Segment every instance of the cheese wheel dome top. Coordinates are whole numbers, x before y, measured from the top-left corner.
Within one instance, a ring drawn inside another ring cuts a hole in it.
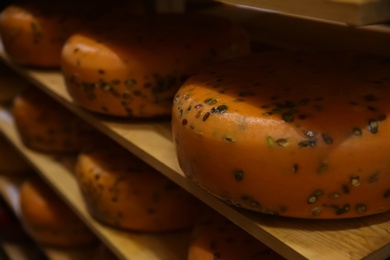
[[[15,123],[19,134],[24,144],[28,147],[39,152],[60,153],[70,153],[77,152],[81,149],[87,147],[97,140],[101,136],[98,132],[88,124],[83,121],[49,97],[33,87],[25,89],[20,95],[15,98],[12,111]]]
[[[192,227],[198,217],[202,204],[191,195],[164,176],[115,143],[107,142],[101,145],[83,152],[79,156],[76,167],[76,177],[88,209],[92,216],[102,222],[117,228],[147,232],[169,231],[183,229]]]
[[[379,58],[326,53],[295,53],[269,52],[230,61],[211,67],[188,80],[177,93],[173,109],[173,133],[180,165],[185,173],[202,187],[229,203],[259,212],[302,218],[345,218],[365,216],[390,210],[390,123],[388,116],[390,109],[390,83],[388,74],[390,67],[389,60]]]
[[[38,1],[20,1],[5,8],[0,15],[0,33],[5,51],[12,60],[20,64],[41,67],[59,67],[61,49],[67,38],[72,34],[84,27],[89,26],[97,20],[106,19],[112,15],[117,19],[118,15],[124,18],[130,13],[137,13],[142,12],[141,6],[131,1],[122,4],[122,9],[118,8],[112,1],[80,1],[74,0],[60,1],[40,0]],[[127,12],[122,10],[130,10]]]
[[[84,246],[93,244],[97,241],[94,235],[67,205],[44,183],[38,179],[31,179],[24,182],[21,187],[20,194],[20,198],[21,214],[23,222],[31,236],[38,242],[42,244],[64,247],[73,247]]]
[[[195,226],[192,233],[192,239],[190,243],[187,260],[235,260],[239,259],[264,260],[282,260],[284,258],[247,233],[227,219],[216,212],[209,211],[204,213]]]
[[[100,113],[117,116],[143,117],[164,116],[170,115],[173,96],[182,82],[192,73],[206,64],[239,56],[249,52],[249,39],[241,29],[227,20],[211,16],[190,14],[160,14],[151,16],[147,15],[127,19],[127,23],[118,24],[114,23],[88,31],[71,36],[64,46],[62,54],[62,67],[67,87],[71,95],[79,105],[89,110]]]

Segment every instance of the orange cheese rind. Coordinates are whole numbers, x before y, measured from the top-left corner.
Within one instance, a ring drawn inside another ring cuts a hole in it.
[[[186,81],[177,94],[173,105],[172,127],[179,163],[185,174],[206,190],[233,205],[264,213],[301,218],[353,218],[390,211],[390,175],[389,154],[390,126],[389,115],[390,84],[388,73],[390,66],[388,60],[374,57],[325,53],[306,54],[301,53],[269,52],[233,60],[210,67]]]

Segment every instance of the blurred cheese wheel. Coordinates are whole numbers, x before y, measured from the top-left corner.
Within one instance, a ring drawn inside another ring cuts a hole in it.
[[[235,260],[239,259],[254,260],[282,260],[284,258],[250,235],[224,217],[214,212],[208,212],[201,217],[201,218],[194,228],[188,254],[188,260]]]
[[[116,12],[119,10],[129,10],[131,14],[131,5],[127,3],[122,4],[120,8],[111,1],[79,1],[73,0],[52,2],[48,0],[41,0],[37,1],[25,1],[10,5],[4,9],[0,15],[0,32],[5,51],[12,60],[23,65],[29,65],[43,67],[59,67],[61,49],[67,38],[81,28],[91,24],[105,16],[110,16],[111,12]],[[139,13],[139,5],[135,11]],[[127,12],[122,11],[122,16]]]
[[[141,231],[166,231],[183,229],[191,227],[194,223],[202,206],[194,197],[127,151],[115,144],[108,143],[104,145],[79,154],[76,170],[76,176],[87,206],[92,216],[102,222],[121,229]]]
[[[48,186],[39,180],[27,180],[21,185],[20,196],[21,216],[24,224],[29,233],[38,243],[48,245],[63,247],[78,247],[91,245],[96,242],[96,238],[86,226],[69,208]]]
[[[96,140],[98,134],[93,128],[46,95],[33,87],[27,89],[14,100],[13,115],[18,132],[24,144],[31,149],[41,152],[63,153],[76,152],[82,148],[89,145]]]
[[[28,83],[19,76],[3,63],[0,63],[0,102],[6,104],[12,101],[12,99],[22,91],[28,84]]]
[[[3,136],[0,136],[0,173],[20,173],[28,171],[30,168],[29,166],[25,160],[9,143]]]
[[[109,115],[127,117],[153,117],[170,115],[173,96],[178,88],[189,75],[204,65],[249,53],[250,46],[248,38],[241,28],[222,18],[203,15],[187,14],[159,14],[161,15],[132,17],[128,19],[126,23],[110,23],[100,28],[72,35],[65,44],[62,53],[62,68],[68,90],[71,95],[80,106],[91,111]]]

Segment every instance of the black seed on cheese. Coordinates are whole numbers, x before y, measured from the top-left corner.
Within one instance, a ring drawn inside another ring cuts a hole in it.
[[[240,181],[242,181],[244,178],[244,171],[240,169],[236,169],[233,171],[233,175],[235,179],[235,180]]]
[[[367,207],[363,204],[359,203],[360,204],[356,204],[355,209],[357,213],[363,213],[367,211]]]
[[[333,143],[333,139],[328,135],[324,133],[323,132],[322,137],[323,139],[326,144],[332,144]]]
[[[353,134],[356,136],[362,136],[362,134],[363,134],[361,129],[356,127],[355,126],[352,130]]]
[[[369,120],[368,125],[368,130],[373,134],[374,134],[378,133],[379,127],[379,125],[377,121],[373,120]]]

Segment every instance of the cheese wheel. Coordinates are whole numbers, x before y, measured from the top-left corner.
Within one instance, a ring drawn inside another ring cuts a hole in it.
[[[187,260],[235,260],[239,259],[264,260],[282,260],[284,258],[234,224],[227,219],[216,212],[209,211],[203,214],[195,226],[192,233],[192,237],[189,248]]]
[[[54,2],[46,0],[41,0],[37,1],[25,1],[21,3],[10,5],[4,9],[0,15],[0,33],[5,51],[12,60],[20,64],[34,66],[51,68],[60,66],[61,49],[64,43],[69,36],[82,28],[92,24],[97,20],[109,17],[112,12],[116,14],[120,8],[111,1],[79,1],[73,0]],[[131,12],[131,5],[132,1],[127,1],[131,3],[126,3],[121,6],[121,10],[128,10]],[[136,13],[140,12],[141,7],[137,5]],[[123,11],[121,13],[122,17],[127,12]],[[90,8],[93,4],[93,9]]]
[[[190,14],[161,14],[152,16],[147,15],[128,19],[127,23],[121,24],[111,24],[99,29],[76,34],[70,37],[64,46],[62,53],[62,68],[68,91],[75,101],[80,106],[91,111],[114,116],[131,117],[153,117],[170,115],[172,98],[181,83],[192,73],[204,65],[249,53],[249,39],[242,30],[227,20],[210,16]]]
[[[100,136],[91,126],[83,121],[45,94],[30,86],[22,94],[15,98],[13,106],[13,115],[17,130],[24,144],[31,149],[41,152],[50,153],[71,153],[76,152],[83,148],[88,146],[98,139]]]
[[[98,220],[111,226],[122,229],[149,232],[167,231],[183,229],[191,227],[194,223],[202,206],[194,197],[136,157],[117,145],[108,143],[99,147],[83,152],[79,156],[76,168],[76,177],[88,209],[91,215]]]
[[[20,154],[20,153],[15,150],[3,136],[0,136],[0,173],[13,174],[27,172],[30,168],[26,161]]]
[[[20,196],[21,218],[26,229],[33,239],[41,244],[62,247],[79,247],[92,245],[97,241],[95,236],[75,214],[48,186],[38,179],[24,181],[20,190]]]
[[[390,146],[390,124],[389,115],[390,85],[388,74],[390,67],[388,60],[360,55],[343,55],[339,53],[294,53],[271,52],[238,59],[208,68],[187,81],[177,93],[173,110],[172,127],[179,163],[186,175],[211,193],[231,204],[264,213],[301,218],[347,218],[365,216],[390,210],[390,166],[389,162]]]

